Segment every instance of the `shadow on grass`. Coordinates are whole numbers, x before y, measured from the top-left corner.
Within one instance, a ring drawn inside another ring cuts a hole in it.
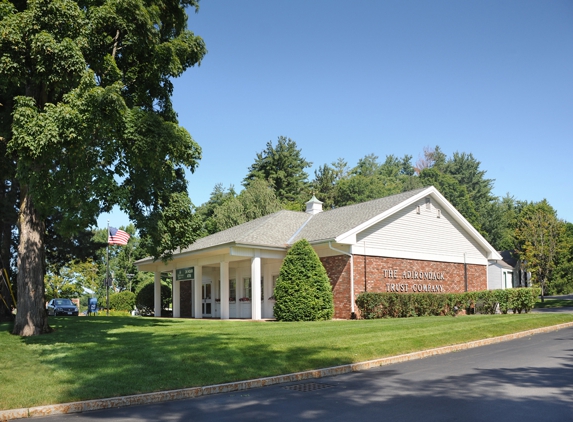
[[[20,339],[24,343],[38,350],[41,362],[50,367],[57,376],[57,386],[44,386],[48,388],[54,387],[53,403],[109,397],[221,383],[287,373],[302,370],[339,364],[342,360],[351,358],[342,351],[342,356],[325,360],[322,348],[297,345],[285,345],[279,340],[259,335],[262,322],[222,322],[123,317],[108,317],[56,318],[50,317],[50,325],[55,329],[52,334]],[[32,401],[27,406],[39,404]]]

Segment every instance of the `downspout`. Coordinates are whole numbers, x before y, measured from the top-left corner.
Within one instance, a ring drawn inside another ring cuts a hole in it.
[[[464,272],[465,288],[465,292],[469,291],[468,290],[468,282],[467,267],[466,254],[464,251]]]
[[[354,303],[354,275],[353,256],[352,254],[338,249],[334,248],[331,241],[329,241],[329,248],[337,252],[341,253],[350,257],[350,287],[351,293],[350,291],[351,307],[351,319],[355,319],[356,317]]]

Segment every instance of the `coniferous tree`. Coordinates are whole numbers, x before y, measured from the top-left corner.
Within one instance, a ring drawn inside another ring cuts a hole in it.
[[[269,185],[273,188],[277,198],[286,205],[291,204],[295,208],[301,208],[306,201],[309,191],[308,175],[304,169],[311,167],[312,163],[303,158],[301,150],[292,139],[280,136],[275,147],[270,140],[267,144],[266,149],[256,155],[255,162],[249,167],[247,175],[243,181],[243,186],[248,187],[254,180],[261,179],[267,181]]]

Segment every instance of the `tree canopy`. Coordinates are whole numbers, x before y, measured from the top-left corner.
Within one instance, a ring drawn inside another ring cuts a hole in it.
[[[526,205],[520,215],[516,230],[516,238],[519,249],[519,255],[522,260],[527,261],[527,268],[533,275],[534,281],[538,283],[542,290],[542,299],[545,292],[545,286],[547,281],[555,268],[557,259],[564,245],[562,241],[565,234],[565,226],[563,222],[558,219],[555,211],[546,200],[537,203],[533,203]]]
[[[286,204],[294,204],[300,208],[307,199],[303,196],[308,193],[308,175],[304,169],[311,167],[312,163],[303,158],[301,149],[298,149],[296,143],[292,139],[281,136],[277,140],[276,147],[270,140],[267,144],[265,150],[256,154],[255,162],[249,167],[247,175],[243,181],[243,186],[248,187],[254,180],[261,179],[267,181],[273,189],[277,198],[282,202]]]
[[[197,0],[146,0],[83,2],[68,0],[37,0],[17,3],[1,2],[0,8],[0,136],[15,167],[15,179],[19,185],[18,310],[14,332],[21,335],[34,335],[50,331],[44,313],[43,273],[46,219],[59,214],[54,230],[62,235],[73,235],[94,224],[97,216],[118,204],[136,224],[151,255],[168,257],[175,248],[191,243],[195,236],[192,206],[188,197],[184,169],[195,170],[202,150],[185,129],[179,126],[170,99],[173,89],[172,79],[201,61],[206,52],[204,41],[187,29],[186,6],[198,8]]]

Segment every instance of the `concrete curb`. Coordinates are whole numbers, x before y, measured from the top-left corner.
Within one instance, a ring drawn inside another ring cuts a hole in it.
[[[227,392],[238,391],[278,384],[318,378],[365,370],[376,367],[439,355],[512,340],[537,334],[555,331],[573,326],[573,321],[562,324],[534,329],[502,336],[432,349],[357,363],[264,378],[201,387],[197,387],[119,397],[83,401],[18,409],[0,411],[0,421],[7,421],[16,419],[91,411],[112,408],[186,399]]]

